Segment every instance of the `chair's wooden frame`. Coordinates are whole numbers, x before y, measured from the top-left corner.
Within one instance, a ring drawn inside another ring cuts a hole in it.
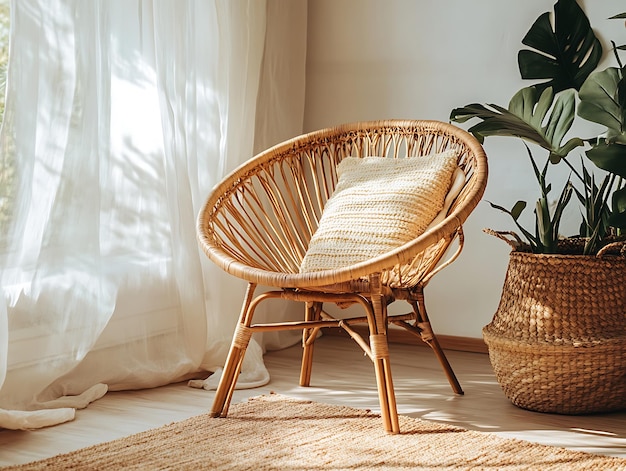
[[[287,141],[261,153],[234,171],[213,189],[199,215],[197,230],[200,244],[208,258],[228,273],[249,283],[238,323],[211,412],[212,416],[226,416],[246,349],[253,332],[301,329],[303,333],[303,352],[300,385],[310,385],[314,342],[321,328],[340,327],[347,331],[374,363],[384,429],[392,433],[400,432],[389,360],[387,329],[390,323],[401,326],[421,338],[434,350],[455,393],[464,393],[431,328],[424,302],[424,288],[433,276],[457,258],[463,247],[462,225],[481,199],[487,182],[487,158],[480,143],[465,131],[450,124],[436,121],[387,120],[343,125],[306,134]],[[397,249],[373,259],[337,270],[300,274],[299,268],[324,207],[336,184],[336,165],[346,156],[381,156],[389,158],[417,157],[450,148],[459,148],[459,164],[466,176],[465,185],[443,221]],[[264,300],[277,298],[299,301],[306,305],[302,321],[253,324],[255,308]],[[323,309],[324,303],[349,304],[356,303],[363,307],[365,316],[348,319],[336,319]],[[407,314],[389,316],[387,306],[395,300],[405,300],[413,309]],[[370,336],[367,342],[352,328],[355,323],[368,323]],[[259,284],[274,289],[255,296],[255,289]],[[456,250],[448,250],[455,240]]]

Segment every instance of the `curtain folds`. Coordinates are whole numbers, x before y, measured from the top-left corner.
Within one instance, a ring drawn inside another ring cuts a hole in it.
[[[12,218],[3,223],[0,242],[2,297],[0,301],[0,409],[0,427],[31,428],[72,419],[75,410],[113,390],[153,387],[215,371],[225,359],[245,286],[212,266],[198,250],[195,234],[195,216],[212,186],[229,171],[253,155],[255,141],[269,144],[301,132],[304,96],[305,1],[257,0],[94,0],[12,0],[12,28],[5,117],[0,138],[0,151],[13,161]],[[252,386],[267,379],[261,356],[266,343],[261,339],[244,366]],[[281,28],[267,28],[283,12],[290,11],[294,20]],[[289,85],[282,94],[268,94],[268,82],[274,87],[282,80]],[[292,73],[268,79],[264,74],[281,68]],[[277,35],[298,38],[285,46]],[[286,117],[283,103],[293,103]]]

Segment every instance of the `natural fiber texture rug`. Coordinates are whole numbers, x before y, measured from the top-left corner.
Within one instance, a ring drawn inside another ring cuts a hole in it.
[[[401,435],[389,435],[384,432],[380,417],[370,411],[297,400],[274,394],[254,398],[245,403],[232,405],[227,420],[203,415],[131,436],[29,464],[6,468],[10,470],[70,469],[79,470],[283,470],[409,469],[414,470],[484,469],[489,470],[550,469],[579,470],[626,470],[626,460],[578,452],[511,439],[504,439],[491,434],[465,430],[457,427],[405,417],[400,417]]]

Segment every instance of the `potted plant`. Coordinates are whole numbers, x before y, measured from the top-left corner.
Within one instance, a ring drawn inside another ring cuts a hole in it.
[[[450,118],[454,122],[478,121],[468,129],[482,142],[489,136],[509,136],[522,139],[540,193],[534,207],[534,228],[528,229],[519,221],[527,202],[519,201],[510,209],[490,202],[492,207],[504,212],[512,218],[516,231],[485,231],[507,241],[512,247],[500,303],[492,321],[482,330],[496,376],[506,395],[515,405],[536,411],[575,414],[626,409],[626,247],[623,234],[626,229],[626,70],[618,55],[626,46],[612,46],[617,66],[598,70],[603,49],[584,12],[574,0],[558,0],[554,6],[554,23],[547,11],[536,20],[521,42],[529,48],[518,52],[518,66],[523,79],[548,79],[517,91],[507,107],[474,103],[452,110]],[[582,216],[579,233],[564,238],[559,231],[565,207],[577,202]],[[589,138],[568,137],[576,116],[604,127],[603,134]],[[552,201],[552,186],[548,174],[555,165],[567,166],[571,176]],[[570,156],[576,148],[581,150],[580,163],[574,164]],[[545,153],[545,161],[538,161],[533,150],[539,148]],[[626,18],[622,12],[611,19]]]

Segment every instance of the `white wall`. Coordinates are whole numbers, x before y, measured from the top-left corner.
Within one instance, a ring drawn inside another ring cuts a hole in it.
[[[554,1],[538,0],[309,0],[305,121],[305,132],[345,122],[392,118],[448,120],[451,109],[475,102],[507,105],[510,98],[518,89],[531,83],[520,79],[517,67],[517,51],[523,47],[521,40],[535,19],[544,11],[552,11]],[[497,307],[508,260],[508,245],[483,233],[485,227],[503,230],[513,229],[508,217],[492,209],[483,200],[465,226],[466,246],[461,258],[434,279],[426,289],[427,303],[434,328],[441,334],[481,338],[481,328],[489,322]],[[510,207],[520,198],[533,205],[537,197],[536,187],[523,145],[517,139],[489,138],[485,145],[490,165],[490,177],[485,199]],[[626,44],[623,21],[606,19],[626,10],[623,0],[599,1],[580,2],[608,51],[610,38]],[[568,220],[570,228],[577,226],[579,221],[573,209]],[[607,63],[613,65],[612,56],[607,55]],[[544,152],[535,154],[543,160]]]

